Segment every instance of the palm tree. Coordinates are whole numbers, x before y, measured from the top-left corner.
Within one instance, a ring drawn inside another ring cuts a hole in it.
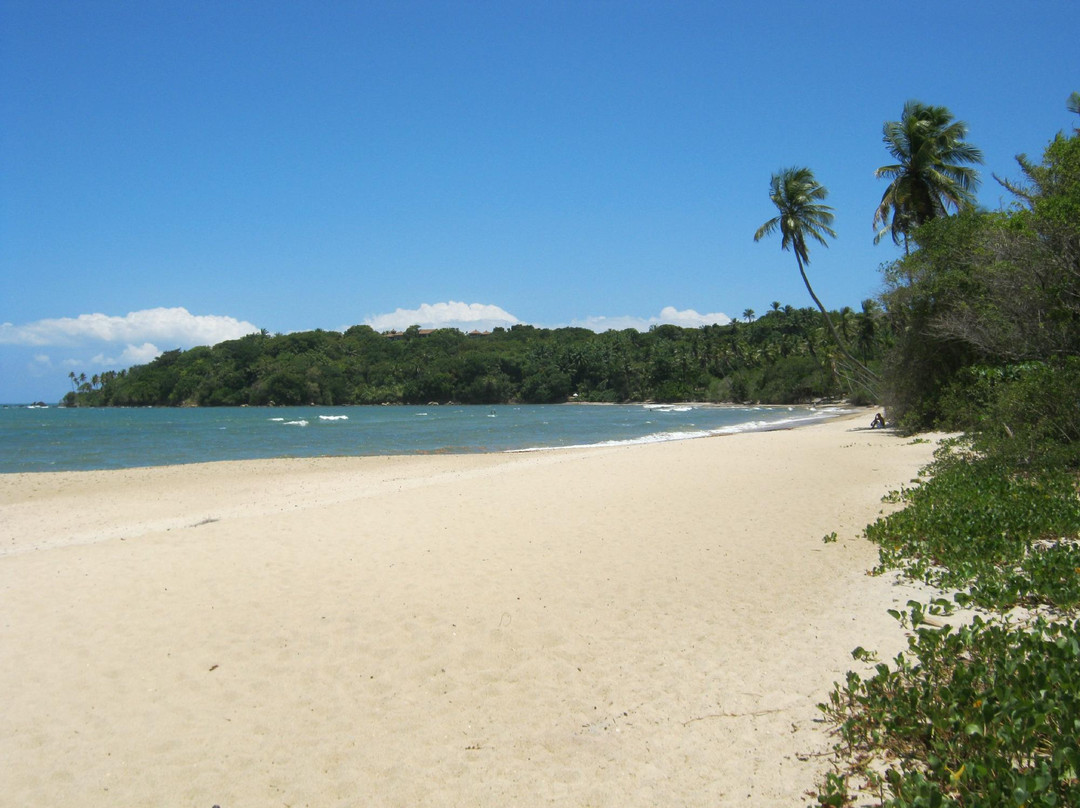
[[[799,272],[810,296],[819,309],[828,328],[843,353],[868,379],[876,381],[876,376],[849,352],[837,332],[824,306],[812,288],[804,268],[809,262],[807,238],[812,238],[827,247],[826,235],[834,239],[837,235],[831,226],[834,217],[831,207],[823,203],[829,192],[818,182],[808,167],[790,167],[772,175],[770,182],[770,199],[777,209],[778,215],[764,223],[755,233],[754,240],[758,241],[779,229],[782,237],[781,246],[783,250],[791,249],[795,254]]]
[[[749,323],[753,321],[755,317],[755,313],[753,309],[748,308],[743,311],[743,318]]]
[[[840,311],[840,330],[846,343],[850,338],[850,327],[854,317],[854,310],[849,306],[844,306]]]
[[[878,168],[874,176],[891,180],[874,215],[874,228],[880,227],[875,237],[876,244],[888,231],[897,245],[903,236],[906,251],[908,235],[913,229],[931,219],[947,215],[950,207],[958,210],[975,204],[974,192],[978,185],[978,172],[970,165],[982,163],[982,151],[964,140],[968,130],[967,123],[955,120],[946,107],[926,105],[914,100],[906,102],[900,121],[887,121],[883,126],[883,141],[896,163]]]
[[[881,308],[875,299],[867,299],[862,301],[862,312],[859,318],[857,341],[865,360],[874,346],[877,336],[877,321],[881,315]]]

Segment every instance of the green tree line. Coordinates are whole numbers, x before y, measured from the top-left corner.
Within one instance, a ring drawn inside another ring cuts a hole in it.
[[[661,324],[644,333],[633,329],[597,333],[581,328],[542,329],[522,324],[480,335],[467,335],[456,329],[421,330],[415,326],[398,335],[383,335],[362,324],[340,332],[319,330],[279,335],[255,334],[207,347],[168,351],[148,364],[86,380],[64,398],[69,406],[123,406],[318,405],[463,403],[467,404],[646,401],[690,401],[795,403],[850,394],[838,367],[836,346],[814,310],[774,304],[763,316],[693,329]],[[879,363],[888,341],[881,308],[868,299],[859,312],[847,307],[831,314],[866,363]]]

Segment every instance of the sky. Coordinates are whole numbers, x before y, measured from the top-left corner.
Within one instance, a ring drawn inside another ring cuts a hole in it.
[[[808,275],[827,307],[856,307],[882,290],[880,268],[899,255],[888,238],[874,246],[872,217],[886,185],[873,171],[892,161],[881,142],[882,123],[897,119],[909,98],[950,108],[985,156],[979,202],[994,210],[1010,201],[990,173],[1017,178],[1016,154],[1038,157],[1054,134],[1077,124],[1064,103],[1080,86],[1080,4],[1072,0],[914,0],[904,3],[708,0],[234,0],[1,0],[0,25],[0,402],[58,401],[70,387],[68,372],[93,374],[149,361],[161,351],[217,342],[261,329],[276,333],[367,324],[381,331],[409,326],[480,328],[526,323],[542,327],[641,328],[667,322],[694,327],[782,305],[812,306],[791,253],[781,251],[778,237],[754,243],[754,231],[775,213],[767,194],[771,174],[787,166],[808,166],[829,190],[837,240],[812,248]]]

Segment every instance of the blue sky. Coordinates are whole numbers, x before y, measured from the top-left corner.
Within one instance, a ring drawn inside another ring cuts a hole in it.
[[[888,162],[880,130],[911,98],[951,108],[986,156],[980,202],[993,209],[1008,200],[990,173],[1015,177],[1017,152],[1038,157],[1053,134],[1076,124],[1064,101],[1080,84],[1080,3],[1063,0],[904,3],[770,2],[496,0],[287,2],[3,0],[0,17],[0,402],[57,401],[68,388],[68,371],[92,373],[146,361],[161,350],[211,343],[263,327],[272,333],[369,323],[381,330],[413,323],[469,327],[525,322],[541,326],[642,327],[661,321],[693,325],[782,304],[811,305],[790,254],[751,236],[773,213],[767,194],[770,173],[789,165],[808,165],[829,189],[839,239],[812,252],[811,279],[826,305],[855,307],[880,290],[880,265],[897,257],[892,243],[873,244],[872,215],[885,187],[873,170]]]

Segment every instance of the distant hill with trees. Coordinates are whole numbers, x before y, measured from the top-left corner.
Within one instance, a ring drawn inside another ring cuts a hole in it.
[[[275,335],[260,333],[206,347],[168,351],[150,363],[91,378],[76,378],[63,403],[80,406],[163,406],[318,405],[462,403],[466,404],[586,402],[686,401],[795,403],[851,394],[836,360],[837,348],[815,310],[774,304],[763,316],[693,329],[661,324],[644,333],[631,329],[598,333],[582,328],[541,329],[523,324],[478,335],[449,329],[381,334],[366,326],[354,326],[343,333],[319,330]],[[867,300],[859,313],[847,307],[831,316],[867,363],[879,363],[888,341],[881,308]]]

